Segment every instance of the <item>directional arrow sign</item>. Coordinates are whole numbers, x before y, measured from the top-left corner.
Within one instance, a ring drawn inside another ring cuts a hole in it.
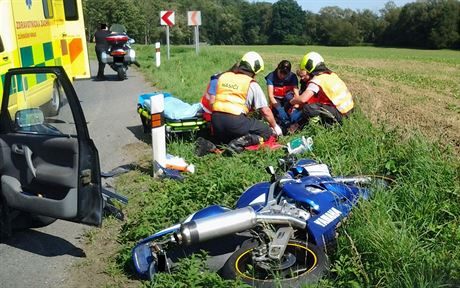
[[[188,26],[196,26],[201,25],[201,11],[188,11]]]
[[[174,11],[168,10],[170,11],[161,11],[160,14],[160,24],[162,25],[166,25],[172,27],[175,23]]]

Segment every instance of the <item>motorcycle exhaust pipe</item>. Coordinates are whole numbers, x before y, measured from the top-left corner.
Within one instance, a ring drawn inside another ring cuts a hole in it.
[[[244,231],[256,227],[259,223],[274,224],[287,224],[294,227],[303,229],[307,226],[305,220],[286,215],[274,214],[257,215],[252,207],[250,206],[243,208],[234,210],[214,216],[195,220],[182,224],[178,232],[175,232],[173,236],[175,241],[179,244],[190,245],[199,243],[208,240]]]

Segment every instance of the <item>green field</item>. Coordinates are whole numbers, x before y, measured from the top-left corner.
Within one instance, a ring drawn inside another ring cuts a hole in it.
[[[284,143],[301,135],[311,136],[314,140],[314,151],[301,156],[331,165],[333,175],[377,174],[395,177],[396,183],[390,190],[376,192],[370,201],[361,203],[354,211],[353,215],[339,230],[338,252],[331,257],[332,269],[318,287],[452,287],[460,285],[460,148],[460,52],[363,47],[338,48],[322,47],[270,46],[250,47],[242,46],[202,47],[198,57],[191,47],[173,47],[169,62],[163,47],[161,68],[155,68],[154,49],[150,46],[135,46],[145,76],[157,89],[167,91],[189,103],[198,102],[211,74],[228,69],[245,52],[252,50],[259,52],[266,61],[264,75],[271,71],[281,59],[289,59],[295,68],[303,54],[311,50],[321,53],[326,60],[326,64],[345,80],[357,101],[359,109],[342,126],[328,129],[315,125],[306,128],[296,135],[281,137],[280,142]],[[114,234],[117,238],[112,240],[118,250],[105,269],[110,286],[195,287],[223,287],[240,286],[239,282],[225,282],[215,274],[202,269],[203,263],[198,257],[184,262],[175,274],[162,274],[152,283],[129,280],[133,274],[129,252],[138,240],[183,219],[189,214],[210,204],[220,204],[232,208],[242,191],[257,182],[269,180],[264,167],[275,164],[284,152],[264,150],[244,153],[233,157],[210,155],[200,158],[194,155],[194,139],[183,139],[168,143],[168,153],[183,157],[197,168],[196,174],[187,174],[184,183],[170,180],[156,181],[151,177],[151,152],[146,148],[145,158],[139,160],[139,169],[121,176],[117,182],[117,190],[131,198],[127,208],[128,220]],[[109,221],[108,227],[95,234],[102,235],[117,225]],[[263,77],[258,76],[259,83],[264,83]]]

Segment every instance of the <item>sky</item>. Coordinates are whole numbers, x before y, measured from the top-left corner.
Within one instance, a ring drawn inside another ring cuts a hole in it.
[[[353,10],[360,10],[369,9],[376,13],[378,13],[380,9],[384,8],[384,5],[390,0],[297,0],[297,2],[304,10],[308,10],[315,13],[319,12],[322,7],[331,6],[338,6],[342,8],[349,8]],[[410,2],[415,2],[415,0],[393,0],[397,7],[401,7]],[[273,3],[277,2],[276,0],[270,1],[271,0],[266,0],[262,2],[268,2]]]

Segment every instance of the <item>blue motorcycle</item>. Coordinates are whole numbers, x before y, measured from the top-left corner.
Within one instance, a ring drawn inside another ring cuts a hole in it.
[[[207,207],[191,215],[182,222],[158,232],[139,242],[132,251],[134,266],[141,277],[151,279],[159,272],[170,272],[177,264],[178,260],[201,250],[206,251],[209,257],[207,263],[211,270],[216,271],[223,277],[229,279],[239,278],[248,284],[258,287],[272,287],[276,284],[285,287],[298,287],[303,284],[316,283],[328,269],[329,263],[327,254],[336,245],[336,229],[342,220],[350,214],[352,207],[362,198],[366,200],[369,196],[369,185],[375,182],[373,177],[362,176],[350,177],[332,177],[327,165],[307,159],[298,160],[290,157],[281,161],[285,172],[281,176],[277,176],[273,167],[266,168],[272,178],[270,182],[257,183],[245,191],[237,201],[235,210],[215,205]]]

